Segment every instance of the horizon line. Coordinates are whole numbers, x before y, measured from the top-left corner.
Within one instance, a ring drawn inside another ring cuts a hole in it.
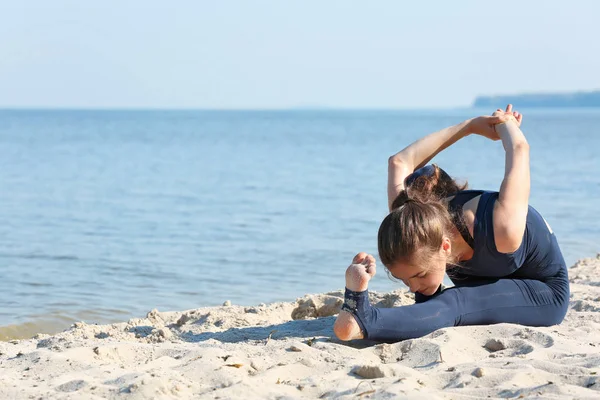
[[[73,111],[77,112],[94,111],[164,111],[169,112],[186,111],[209,112],[296,112],[359,111],[396,111],[409,112],[446,111],[452,112],[478,110],[487,110],[489,107],[470,105],[471,106],[451,107],[410,108],[392,107],[331,107],[327,106],[275,108],[207,108],[182,107],[180,108],[172,107],[64,107],[44,107],[40,106],[30,107],[0,106],[0,112],[5,111],[53,111],[60,112]],[[590,110],[599,109],[600,107],[596,106],[520,106],[516,103],[518,109],[539,110]]]
[[[354,106],[350,107],[342,106],[304,106],[282,107],[182,107],[163,106],[159,107],[149,106],[93,106],[95,107],[79,106],[0,106],[0,110],[5,111],[33,111],[37,110],[60,111],[322,111],[334,111],[338,110],[345,111],[368,110],[403,111],[452,110],[469,109],[474,107],[470,106],[434,107],[409,107],[377,106]]]

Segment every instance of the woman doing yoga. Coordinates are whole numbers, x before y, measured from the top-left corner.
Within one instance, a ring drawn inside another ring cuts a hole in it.
[[[396,341],[423,336],[443,327],[505,323],[513,323],[531,326],[547,326],[561,323],[566,313],[569,299],[569,284],[566,265],[554,234],[542,216],[528,204],[530,188],[529,146],[520,128],[522,116],[509,105],[505,111],[499,109],[491,116],[478,117],[431,134],[410,145],[389,159],[388,186],[389,215],[382,221],[378,234],[378,254],[389,274],[405,283],[415,295],[415,305],[387,308],[375,308],[368,302],[368,282],[376,273],[375,257],[364,253],[357,254],[346,271],[346,287],[344,303],[333,328],[336,336],[342,340],[365,338],[380,341]],[[498,192],[465,189],[457,184],[439,167],[426,164],[437,154],[460,139],[474,133],[495,140],[501,140],[506,153],[504,178]],[[455,286],[443,290],[441,284],[446,271]]]

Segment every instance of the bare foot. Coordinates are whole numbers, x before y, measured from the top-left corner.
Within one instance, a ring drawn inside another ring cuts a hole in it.
[[[375,258],[371,255],[361,252],[354,257],[353,262],[346,270],[346,288],[353,291],[360,292],[368,289],[368,282],[376,274],[376,265]],[[345,340],[360,339],[364,336],[354,316],[347,311],[341,310],[335,322],[333,327],[335,335],[341,340]]]
[[[346,288],[351,289],[349,290],[360,292],[368,289],[368,283],[375,274],[376,272],[376,262],[373,256],[363,252],[356,254],[351,265],[347,268],[345,276],[346,280]]]

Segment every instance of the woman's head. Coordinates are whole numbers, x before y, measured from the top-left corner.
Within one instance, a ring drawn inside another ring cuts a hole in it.
[[[403,281],[414,292],[419,292],[426,295],[434,293],[443,279],[444,273],[451,256],[451,224],[450,217],[446,208],[439,200],[426,202],[407,198],[404,204],[392,211],[382,222],[378,234],[378,245],[379,257],[392,276]]]
[[[446,205],[442,199],[464,189],[466,185],[460,186],[438,167],[434,165],[417,171],[406,179],[406,189],[401,192],[392,204],[392,210],[380,225],[378,236],[378,247],[380,259],[391,275],[403,281],[413,291],[428,295],[433,294],[443,279],[447,264],[452,262],[452,247],[453,226]]]

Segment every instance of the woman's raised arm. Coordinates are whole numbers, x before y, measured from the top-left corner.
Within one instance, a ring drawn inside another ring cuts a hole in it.
[[[505,171],[504,178],[499,191],[499,196],[494,208],[493,222],[494,228],[494,237],[497,250],[502,253],[510,253],[515,251],[520,247],[526,225],[530,187],[529,145],[524,135],[520,129],[522,114],[514,113],[516,118],[496,125],[496,130],[502,142],[506,153],[505,160]],[[513,114],[511,105],[507,105],[506,114]],[[505,113],[499,110],[496,114]]]
[[[388,161],[388,206],[390,209],[394,200],[404,188],[404,182],[405,178],[417,169],[423,167],[440,152],[453,144],[460,139],[472,133],[480,134],[493,140],[498,140],[497,135],[494,129],[494,125],[508,120],[510,116],[503,113],[492,116],[484,116],[464,121],[458,124],[430,134],[416,141],[397,153],[390,157]]]

